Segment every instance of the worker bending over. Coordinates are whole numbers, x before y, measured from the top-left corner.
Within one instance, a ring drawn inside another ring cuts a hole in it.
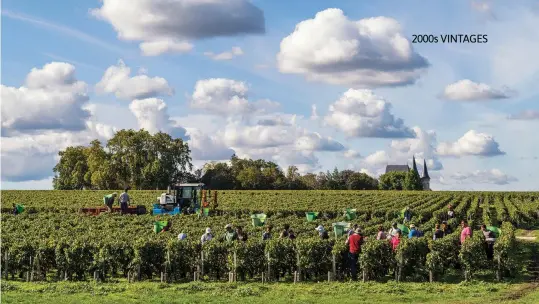
[[[108,212],[112,212],[112,207],[115,200],[117,196],[117,194],[115,191],[114,193],[107,195],[104,196],[104,203],[106,206],[108,210]]]

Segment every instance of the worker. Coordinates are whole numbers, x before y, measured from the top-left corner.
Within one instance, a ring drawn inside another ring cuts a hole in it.
[[[447,221],[443,221],[442,224],[441,230],[443,231],[444,236],[446,236],[452,233],[453,232],[451,228],[448,224]]]
[[[403,212],[404,218],[404,222],[408,222],[411,221],[412,213],[412,211],[411,211],[409,206],[407,206],[404,210],[404,214]]]
[[[381,225],[379,225],[378,229],[378,233],[376,239],[379,240],[383,240],[387,239],[387,236],[384,230],[383,231],[383,226]]]
[[[401,230],[398,230],[396,234],[392,237],[390,241],[392,248],[393,251],[395,252],[397,248],[400,243],[401,238],[402,234]]]
[[[448,205],[447,220],[454,218],[455,215],[453,210],[453,206],[450,204]]]
[[[237,238],[239,241],[246,242],[248,239],[247,233],[244,232],[242,227],[240,226],[239,225],[236,229]]]
[[[349,236],[346,241],[345,244],[349,246],[349,254],[348,252],[349,260],[349,265],[351,272],[352,280],[357,280],[357,270],[358,258],[361,251],[361,247],[363,239],[360,234],[360,230],[361,229],[357,228],[352,235]]]
[[[329,239],[329,237],[328,233],[324,228],[322,225],[320,225],[314,230],[318,231],[319,235],[322,240]]]
[[[202,235],[201,240],[202,245],[203,245],[207,242],[212,240],[213,239],[213,235],[211,234],[211,230],[208,226],[208,228],[206,228],[205,233]]]
[[[266,231],[263,233],[262,238],[263,240],[267,240],[271,239],[271,232],[273,227],[270,225],[266,227]]]
[[[411,224],[410,227],[410,231],[408,237],[408,238],[419,237],[421,235],[420,232],[419,232],[414,224]]]
[[[229,242],[230,242],[238,239],[236,231],[234,231],[231,224],[227,224],[226,226],[225,224],[225,231],[226,229],[224,236],[223,236],[226,241]]]
[[[127,212],[128,206],[130,202],[130,198],[128,194],[129,187],[125,187],[124,192],[120,195],[119,199],[121,211],[121,214],[126,214]]]
[[[16,204],[13,203],[13,209],[12,213],[15,215],[19,214],[18,209],[16,205]]]
[[[186,234],[182,232],[182,234],[181,232],[178,236],[178,240],[179,240],[181,241],[186,239],[187,238],[187,234]]]
[[[435,226],[435,230],[433,236],[433,240],[435,240],[443,238],[444,234],[444,231],[441,229],[439,224],[436,224]]]
[[[289,239],[294,240],[296,238],[295,233],[291,230],[289,230],[289,234],[288,237]]]
[[[283,239],[284,238],[288,238],[289,234],[290,225],[289,224],[285,224],[284,227],[283,231],[281,233],[279,238]]]
[[[471,227],[468,226],[468,221],[466,220],[462,220],[461,223],[462,228],[463,228],[460,236],[460,240],[461,246],[465,241],[466,239],[472,237],[472,231]]]
[[[357,222],[356,224],[354,224],[352,228],[348,230],[347,235],[348,233],[348,237],[349,236],[355,233],[355,231],[358,227],[358,226]]]
[[[485,248],[488,261],[493,259],[494,249],[495,235],[493,231],[488,230],[485,224],[481,225],[481,232],[482,230],[484,237],[485,235]]]
[[[114,193],[107,195],[104,196],[104,203],[106,206],[108,210],[108,212],[112,212],[112,207],[115,200],[117,196],[117,194],[115,191]]]
[[[388,239],[390,239],[390,240],[397,235],[398,232],[401,231],[398,227],[397,221],[392,224],[391,230],[390,228],[388,235]]]

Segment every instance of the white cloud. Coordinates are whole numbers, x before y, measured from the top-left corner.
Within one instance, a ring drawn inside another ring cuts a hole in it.
[[[85,129],[85,121],[91,114],[83,108],[88,99],[86,83],[77,80],[75,74],[75,67],[71,64],[60,62],[52,62],[39,69],[34,67],[26,77],[25,85],[18,88],[1,85],[1,109],[2,133],[7,134],[18,131],[25,132],[34,132],[38,130],[72,130],[76,131]]]
[[[324,137],[317,133],[309,133],[297,138],[295,145],[298,150],[317,151],[341,151],[345,149],[343,145],[337,141],[329,137]]]
[[[510,98],[514,94],[511,90],[507,88],[499,89],[495,89],[488,85],[483,83],[476,83],[468,79],[464,79],[456,82],[447,86],[441,96],[442,98],[450,100],[459,101],[480,101],[496,99],[505,99]]]
[[[319,118],[319,116],[317,110],[317,106],[313,104],[311,108],[311,119],[314,120],[318,120]]]
[[[14,137],[2,137],[1,160],[2,164],[1,177],[3,181],[11,181],[16,182],[32,180],[40,180],[48,177],[53,176],[53,168],[56,164],[58,157],[58,152],[70,146],[86,145],[95,138],[93,133],[88,131],[76,132],[45,131],[39,134],[24,134]]]
[[[470,130],[455,142],[443,142],[438,145],[437,150],[437,154],[444,156],[453,156],[458,157],[468,155],[485,156],[487,157],[500,155],[504,155],[506,152],[501,151],[498,144],[492,135],[484,133],[480,133],[474,130]]]
[[[130,41],[142,41],[141,49],[151,50],[146,55],[156,55],[166,52],[176,52],[187,47],[179,47],[185,40],[209,38],[223,36],[234,36],[244,34],[265,34],[265,22],[263,12],[248,0],[146,0],[132,1],[128,5],[114,0],[103,0],[101,7],[90,11],[94,16],[111,24],[118,34],[119,39]]]
[[[344,151],[344,156],[347,158],[352,158],[350,159],[356,158],[360,158],[361,156],[359,152],[351,149]]]
[[[144,56],[157,56],[166,53],[186,53],[192,50],[194,46],[190,42],[180,41],[181,42],[170,40],[156,40],[154,41],[142,42],[139,46]]]
[[[179,126],[175,125],[174,121],[170,119],[167,109],[167,105],[163,100],[155,98],[147,98],[149,99],[133,100],[129,106],[130,109],[137,119],[140,128],[144,129],[153,134],[161,131],[169,134],[175,138],[184,138],[186,133],[185,129]]]
[[[415,156],[418,167],[421,172],[423,160],[426,160],[428,172],[442,170],[443,166],[435,152],[436,138],[436,134],[433,130],[425,131],[418,127],[414,127],[415,137],[401,140],[392,140],[388,149],[377,151],[367,156],[362,162],[363,166],[379,171],[384,170],[386,165],[402,165],[409,164],[411,168],[412,157]]]
[[[267,100],[262,100],[254,102],[249,102],[248,97],[248,87],[246,83],[230,79],[218,78],[211,78],[213,79],[198,80],[195,86],[195,89],[192,95],[190,106],[195,109],[203,110],[213,114],[226,116],[231,115],[241,115],[267,111],[279,107],[278,103]]]
[[[96,90],[101,93],[114,93],[118,98],[130,100],[133,99],[141,99],[159,96],[160,95],[172,95],[173,91],[166,79],[159,77],[155,77],[151,78],[144,74],[140,74],[136,76],[130,77],[131,69],[120,59],[116,66],[110,66],[105,72],[101,80],[96,86]],[[144,69],[138,72],[145,72]]]
[[[518,113],[509,115],[508,118],[508,119],[515,120],[539,120],[539,111],[533,110],[524,110]]]
[[[234,58],[235,57],[240,56],[244,54],[241,48],[239,47],[234,47],[229,51],[224,52],[217,54],[216,54],[212,52],[205,52],[204,55],[211,58],[212,59],[217,61],[226,60],[230,60]]]
[[[363,19],[356,21],[348,19],[340,9],[327,9],[317,13],[314,18],[303,21],[296,25],[295,31],[281,41],[280,50],[277,56],[278,66],[281,72],[288,73],[303,74],[310,80],[350,86],[356,88],[408,85],[414,83],[429,65],[426,59],[414,51],[411,43],[402,32],[401,27],[396,20],[386,17],[379,17]]]
[[[518,179],[512,176],[508,175],[504,173],[498,169],[493,169],[489,170],[478,170],[473,172],[463,173],[455,173],[450,177],[461,182],[488,184],[503,185],[518,181]]]
[[[233,154],[235,154],[235,151],[226,146],[222,139],[218,136],[205,134],[199,130],[195,129],[187,129],[187,135],[189,136],[188,145],[191,150],[193,159],[198,160],[213,161],[226,160],[230,159]]]
[[[348,137],[367,137],[390,138],[413,137],[413,131],[404,125],[403,120],[394,116],[391,112],[391,104],[369,90],[358,90],[350,89],[341,96],[342,97],[329,107],[329,112],[325,117],[325,122],[329,125],[334,127],[345,133]]]

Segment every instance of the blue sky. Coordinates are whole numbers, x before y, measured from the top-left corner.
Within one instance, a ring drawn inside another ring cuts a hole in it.
[[[219,1],[203,6],[199,0],[169,2],[167,7],[158,1],[102,1],[4,1],[2,8],[2,189],[50,189],[56,152],[72,144],[86,144],[93,138],[107,139],[114,129],[142,127],[156,131],[183,132],[193,151],[194,164],[198,166],[209,160],[224,160],[231,150],[241,156],[272,160],[283,166],[297,164],[303,172],[315,172],[334,168],[361,170],[375,176],[383,172],[386,164],[410,163],[413,154],[420,160],[427,159],[434,190],[537,190],[539,186],[539,140],[536,134],[539,124],[539,7],[533,0],[509,4],[501,1],[453,1],[449,2],[389,1],[255,1]],[[411,44],[413,34],[487,34],[489,42],[482,44],[454,43]],[[263,118],[282,122],[270,126],[259,123]],[[152,54],[145,52],[142,44],[155,45]],[[233,55],[232,48],[241,49],[240,54]],[[70,119],[58,119],[59,112]]]

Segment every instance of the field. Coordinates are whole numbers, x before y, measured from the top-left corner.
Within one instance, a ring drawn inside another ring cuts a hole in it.
[[[20,302],[20,298],[45,300],[46,296],[62,295],[67,301],[84,302],[91,295],[104,293],[102,300],[131,297],[134,288],[162,290],[162,295],[148,298],[149,303],[167,302],[167,295],[179,292],[194,299],[200,294],[221,294],[236,294],[245,301],[260,294],[277,302],[288,300],[287,294],[297,295],[296,300],[306,302],[328,302],[335,298],[329,290],[341,290],[342,299],[350,298],[344,286],[350,285],[352,290],[361,290],[373,302],[438,302],[445,296],[449,302],[459,300],[459,293],[469,294],[469,304],[488,299],[499,302],[514,300],[520,303],[536,303],[538,286],[530,283],[537,277],[538,247],[534,240],[538,228],[539,192],[420,192],[358,191],[218,191],[219,208],[209,218],[192,215],[167,216],[102,214],[98,216],[89,216],[78,213],[80,207],[101,206],[103,196],[112,191],[2,191],[2,297],[9,302]],[[314,228],[320,224],[330,231],[333,223],[346,220],[344,213],[345,208],[356,208],[357,218],[349,222],[359,224],[367,239],[360,257],[359,274],[366,283],[327,283],[328,278],[334,281],[348,281],[345,237],[336,237],[330,232],[330,240],[320,240]],[[408,205],[413,211],[412,221],[426,236],[403,241],[394,253],[387,241],[376,241],[375,236],[380,224],[386,231],[394,221],[402,222],[401,210]],[[224,231],[223,226],[228,223],[245,227],[249,237],[248,242],[230,244],[216,240],[201,246],[199,240],[206,227],[210,227],[218,239]],[[496,240],[494,261],[486,258],[479,224],[501,227],[503,234]],[[449,220],[455,232],[438,241],[432,241],[433,226],[445,219],[448,204],[453,205],[456,217]],[[263,242],[260,238],[265,227],[252,227],[250,214],[262,212],[268,215],[267,223],[275,227],[272,240]],[[131,196],[134,204],[147,206],[148,211],[161,191],[132,191]],[[463,245],[459,244],[459,222],[467,218],[476,234]],[[158,234],[153,233],[153,222],[158,218],[171,220],[172,231]],[[297,235],[297,240],[278,239],[278,233],[288,223]],[[26,212],[16,216],[9,214],[13,203],[25,204]],[[311,222],[306,221],[305,212],[319,212],[319,218]],[[177,241],[180,231],[188,234],[187,241]],[[300,282],[295,285],[277,283],[294,281],[295,273]],[[236,283],[227,283],[230,273],[235,273]],[[440,295],[428,293],[431,288],[440,289]],[[403,292],[383,294],[386,288]],[[204,282],[191,282],[196,274]],[[516,239],[522,232],[529,238]]]

